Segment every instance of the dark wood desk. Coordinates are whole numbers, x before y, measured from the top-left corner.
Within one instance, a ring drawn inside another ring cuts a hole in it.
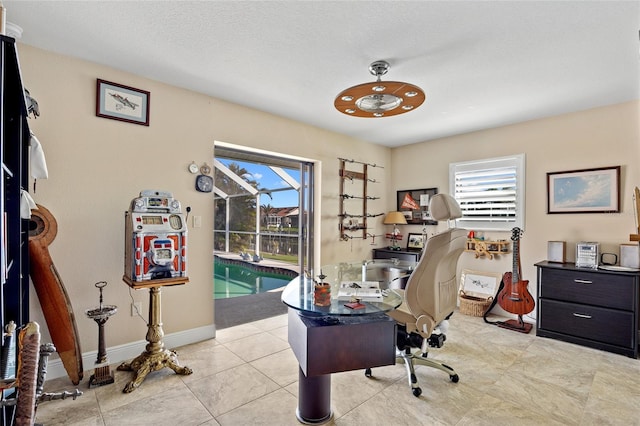
[[[316,306],[313,302],[313,281],[305,277],[298,277],[291,281],[283,291],[282,300],[289,307],[288,320],[288,341],[299,363],[299,391],[296,415],[299,421],[306,424],[319,424],[327,422],[332,418],[331,401],[331,374],[340,372],[395,364],[396,322],[384,313],[394,309],[402,303],[402,297],[390,290],[381,302],[364,302],[366,308],[354,310],[343,307],[346,302],[332,298],[330,306]],[[361,263],[356,263],[344,273],[351,274],[357,270],[362,270]],[[332,295],[337,295],[337,286],[333,282]],[[335,280],[328,279],[329,284]],[[322,268],[328,271],[333,268]]]
[[[299,386],[298,405],[296,416],[302,423],[317,424],[326,422],[332,418],[331,401],[331,374],[341,372],[395,364],[395,346],[396,324],[393,319],[384,314],[343,317],[326,316],[318,317],[305,316],[303,312],[289,309],[288,338],[291,347],[299,363]]]
[[[391,259],[395,258],[402,261],[418,262],[420,258],[421,251],[392,250],[388,248],[374,248],[372,252],[373,259]]]

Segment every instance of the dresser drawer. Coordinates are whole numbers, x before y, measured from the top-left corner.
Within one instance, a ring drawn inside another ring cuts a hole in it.
[[[637,302],[635,292],[635,277],[591,271],[564,270],[549,268],[541,268],[539,297],[565,301],[633,311]]]
[[[633,313],[592,306],[588,306],[552,300],[539,299],[539,328],[546,330],[633,349],[634,335],[636,329]]]

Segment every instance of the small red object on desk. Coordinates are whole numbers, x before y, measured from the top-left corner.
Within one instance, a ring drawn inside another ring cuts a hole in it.
[[[345,303],[344,306],[351,309],[361,309],[366,307],[366,305],[359,302],[352,302],[348,303]]]

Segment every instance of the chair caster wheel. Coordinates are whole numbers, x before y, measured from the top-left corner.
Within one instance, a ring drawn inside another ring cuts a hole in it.
[[[450,376],[450,380],[455,383],[457,383],[459,380],[459,376],[456,374]]]
[[[412,388],[412,392],[415,397],[419,397],[422,393],[422,391],[420,387],[416,387],[418,388]]]
[[[372,376],[372,372],[371,368],[366,368],[364,373],[366,377],[371,378]]]

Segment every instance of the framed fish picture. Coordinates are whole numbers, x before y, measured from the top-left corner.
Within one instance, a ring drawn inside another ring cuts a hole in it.
[[[142,125],[149,126],[149,110],[150,92],[99,79],[97,79],[96,112],[96,116]]]

